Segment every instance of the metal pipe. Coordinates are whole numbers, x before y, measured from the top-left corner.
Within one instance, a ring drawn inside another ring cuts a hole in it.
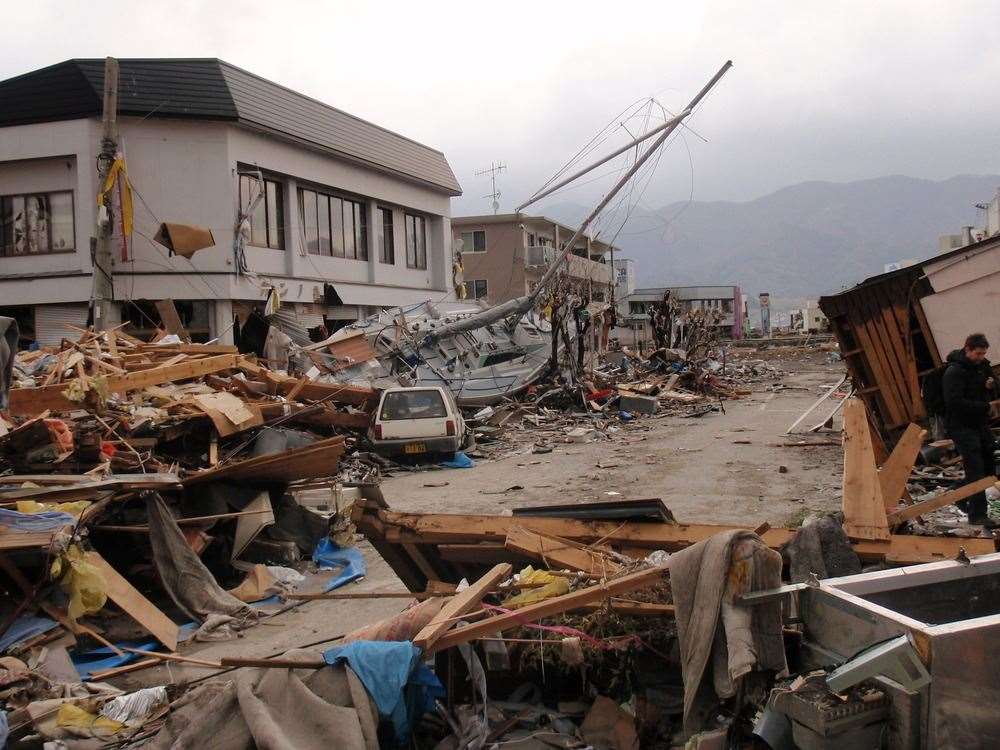
[[[537,192],[530,198],[515,209],[515,213],[519,213],[526,207],[553,193],[587,173],[613,159],[652,137],[667,128],[680,123],[686,115],[682,113],[640,136],[606,156],[541,192]]]

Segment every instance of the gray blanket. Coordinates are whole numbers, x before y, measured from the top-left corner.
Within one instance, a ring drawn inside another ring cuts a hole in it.
[[[754,670],[786,671],[780,603],[776,602],[749,607],[734,604],[734,599],[745,593],[781,586],[781,556],[770,549],[751,531],[735,530],[718,534],[672,555],[668,564],[675,607],[684,689],[684,730],[695,733],[705,727],[707,719],[718,702],[734,695],[741,679]]]
[[[377,750],[377,711],[358,677],[345,664],[318,669],[298,670],[272,668],[236,670],[233,681],[205,683],[192,690],[176,703],[159,733],[143,746],[151,750],[251,750],[259,747],[274,750]],[[314,660],[319,654],[300,650],[286,653],[283,658],[307,657]]]

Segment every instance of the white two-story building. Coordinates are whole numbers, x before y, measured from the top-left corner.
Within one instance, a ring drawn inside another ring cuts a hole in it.
[[[154,300],[173,299],[194,339],[232,341],[234,327],[271,294],[281,299],[280,316],[294,327],[335,326],[380,308],[453,298],[450,201],[461,189],[443,153],[216,59],[124,59],[120,61],[118,101],[119,144],[134,192],[134,229],[128,236],[117,226],[113,244],[115,314],[140,329],[158,324]],[[50,344],[75,333],[65,324],[85,326],[93,288],[91,238],[96,236],[97,157],[100,151],[104,60],[72,60],[0,82],[0,313],[18,318],[24,340]],[[216,243],[187,257],[172,254],[153,238],[163,221],[210,228]],[[233,251],[238,218],[259,192],[262,196],[251,219],[249,240],[242,254]]]

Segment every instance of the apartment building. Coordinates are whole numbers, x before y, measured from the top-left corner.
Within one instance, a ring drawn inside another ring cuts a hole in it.
[[[119,146],[133,190],[134,226],[130,235],[116,230],[114,249],[115,315],[140,327],[157,324],[154,300],[172,299],[194,338],[232,342],[234,325],[270,298],[282,301],[278,317],[300,331],[324,323],[333,328],[383,307],[453,298],[450,199],[462,191],[443,153],[216,59],[120,59]],[[97,159],[100,149],[104,60],[74,59],[0,82],[0,314],[16,316],[26,339],[50,345],[87,322],[92,286],[91,238],[96,234]],[[209,228],[215,243],[188,257],[173,254],[154,238],[164,221]],[[259,195],[242,248],[237,251],[238,222]]]
[[[575,233],[575,229],[545,217],[518,214],[452,217],[451,223],[454,240],[461,240],[461,253],[467,298],[486,300],[493,305],[524,295],[531,291],[548,266],[558,255]],[[610,298],[612,275],[610,262],[611,245],[585,235],[578,242],[568,260],[567,271],[573,283],[587,291],[594,302],[607,302]]]
[[[725,338],[738,339],[743,338],[744,304],[740,287],[736,285],[713,285],[709,286],[690,286],[647,288],[638,288],[627,298],[628,312],[627,318],[619,320],[618,338],[621,343],[633,346],[645,345],[653,341],[652,330],[649,323],[651,310],[662,301],[665,292],[669,289],[674,298],[680,302],[680,314],[703,309],[720,313],[719,325],[720,335]],[[678,320],[676,325],[683,327],[683,320]]]

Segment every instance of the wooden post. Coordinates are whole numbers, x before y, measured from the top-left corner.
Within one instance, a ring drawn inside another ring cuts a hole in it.
[[[884,501],[875,460],[871,434],[867,422],[867,410],[860,398],[852,397],[846,403],[844,409],[844,461],[842,506],[845,518],[844,527],[848,537],[853,539],[886,540],[890,538]]]

